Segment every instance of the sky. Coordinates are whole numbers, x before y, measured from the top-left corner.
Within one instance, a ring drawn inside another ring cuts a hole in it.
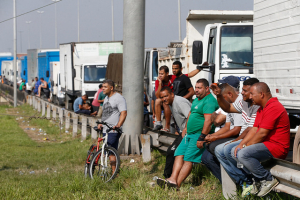
[[[30,11],[54,2],[51,0],[16,0],[16,15],[31,12],[17,18],[17,53],[26,53],[28,48],[33,49],[41,47],[44,49],[49,49],[56,48],[55,35],[55,17],[57,20],[57,39],[58,43],[78,42],[78,1],[79,1],[79,32],[81,42],[96,41],[112,41],[112,0],[68,0],[64,0],[38,10],[44,11],[41,15],[36,11],[30,12]],[[179,40],[178,21],[178,0],[146,0],[145,43],[145,47],[167,47],[170,42]],[[185,36],[186,20],[189,10],[253,10],[253,0],[181,0],[181,28],[182,40]],[[13,52],[13,20],[1,22],[13,17],[13,0],[0,0],[0,52]],[[114,35],[116,41],[123,40],[123,0],[113,0],[114,4]],[[56,16],[55,13],[55,6],[56,8]]]

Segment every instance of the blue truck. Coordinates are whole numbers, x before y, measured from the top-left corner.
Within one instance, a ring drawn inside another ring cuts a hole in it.
[[[42,78],[48,83],[48,87],[49,89],[51,88],[50,73],[50,66],[52,62],[59,62],[59,51],[49,51],[51,52],[46,52],[38,53],[38,75],[39,79]]]
[[[2,66],[2,61],[10,61],[14,59],[13,56],[0,56],[0,75],[4,74],[3,73]]]

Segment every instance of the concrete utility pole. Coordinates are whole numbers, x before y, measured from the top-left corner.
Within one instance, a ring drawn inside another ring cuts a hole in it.
[[[112,41],[114,41],[114,4],[113,0],[111,1],[112,5]]]
[[[143,109],[144,67],[143,68],[144,63],[145,31],[145,0],[124,0],[123,23],[123,76],[122,91],[127,103],[127,117],[124,126],[124,133],[120,146],[120,148],[125,137],[125,154],[131,153],[132,154],[140,154],[138,136],[142,133],[143,123]]]
[[[30,21],[26,21],[26,24],[28,24],[28,49],[30,49],[30,31],[29,24],[32,22]]]
[[[16,68],[17,68],[16,64],[17,48],[17,35],[16,18],[16,0],[13,0],[13,18],[14,16],[13,23],[13,29],[14,45],[14,49],[13,58],[14,56],[13,65],[14,76],[13,80],[14,84],[13,83],[14,91],[14,107],[18,106],[17,105],[17,89],[16,72]]]
[[[79,25],[80,22],[79,18],[80,20],[79,13],[79,0],[78,1],[78,43],[80,40],[80,25],[79,27],[80,23]]]
[[[178,19],[179,33],[179,40],[181,41],[182,40],[181,33],[181,11],[180,6],[181,8],[180,0],[178,0]]]
[[[56,3],[55,4],[55,47],[56,49],[58,44],[57,41],[57,12]],[[61,1],[59,0],[53,0],[51,1],[56,2]]]
[[[20,35],[20,45],[21,53],[23,53],[22,48],[22,32],[24,31],[19,31]]]
[[[40,15],[40,21],[39,19],[40,23],[40,50],[42,47],[42,39],[41,26],[41,20],[42,20]],[[45,12],[43,11],[37,11],[37,13],[42,14]]]

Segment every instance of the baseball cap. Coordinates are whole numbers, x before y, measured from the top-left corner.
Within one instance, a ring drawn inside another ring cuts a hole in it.
[[[219,79],[218,82],[221,83],[226,83],[235,88],[239,88],[240,84],[240,81],[238,77],[234,76],[229,76],[223,79]]]

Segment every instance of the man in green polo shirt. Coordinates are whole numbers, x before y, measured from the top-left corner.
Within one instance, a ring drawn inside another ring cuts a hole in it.
[[[19,90],[22,91],[25,89],[25,79],[22,79],[22,81],[19,87]]]
[[[195,89],[195,95],[198,97],[192,102],[191,110],[188,117],[187,122],[186,128],[183,130],[183,134],[186,133],[180,144],[176,150],[174,156],[176,156],[171,177],[166,180],[166,184],[170,187],[180,188],[181,184],[188,176],[191,172],[193,163],[200,163],[202,154],[205,150],[204,145],[204,139],[207,134],[215,133],[214,132],[215,127],[212,124],[211,118],[211,114],[216,111],[219,107],[217,101],[214,97],[210,92],[208,80],[204,79],[199,79],[196,84]],[[157,183],[163,187],[165,183]]]

